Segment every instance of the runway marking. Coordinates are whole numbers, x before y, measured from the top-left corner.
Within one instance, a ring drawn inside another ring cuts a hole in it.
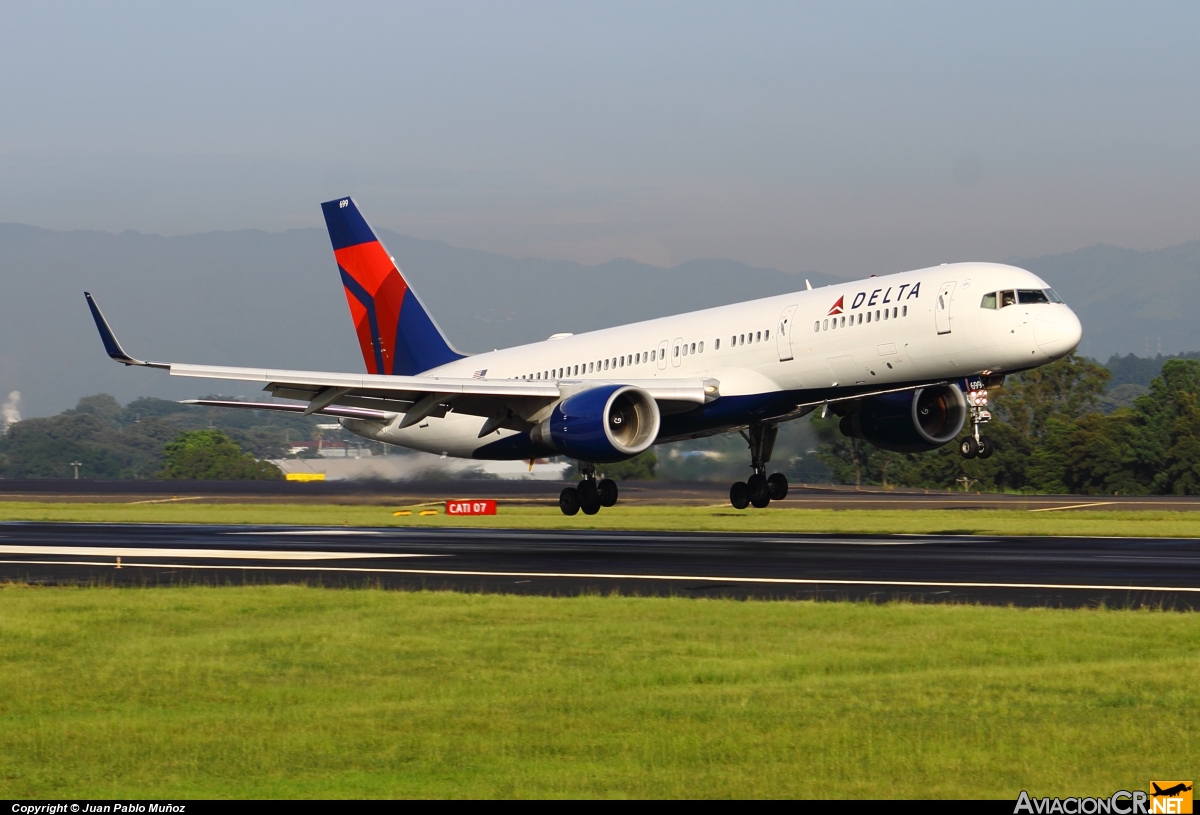
[[[555,578],[668,581],[727,582],[767,585],[860,586],[935,588],[981,588],[1169,592],[1200,593],[1200,587],[1144,586],[1136,585],[1072,584],[926,581],[822,579],[640,574],[543,572],[414,569],[353,567],[224,565],[126,563],[122,564],[124,568],[169,568],[203,570],[313,571],[320,572],[368,573],[470,577]],[[31,565],[61,565],[113,567],[109,562],[31,561],[26,560],[12,561],[0,560],[0,564]]]
[[[381,535],[386,533],[381,530],[347,529],[329,528],[331,529],[301,530],[294,530],[240,531],[221,531],[221,535],[276,536],[355,535]]]
[[[379,558],[447,557],[446,555],[398,553],[302,551],[151,548],[123,547],[70,547],[18,545],[0,544],[0,554],[38,554],[87,555],[121,557],[167,557],[272,560],[322,560]]]
[[[174,497],[166,499],[159,499],[143,500],[128,502],[130,505],[163,503],[196,500],[202,500],[204,496],[192,496],[190,497]]]
[[[1065,506],[1042,508],[1027,510],[1030,512],[1040,512],[1064,510],[1110,505],[1119,503],[1108,501],[1106,502],[1099,502],[1080,504]]]

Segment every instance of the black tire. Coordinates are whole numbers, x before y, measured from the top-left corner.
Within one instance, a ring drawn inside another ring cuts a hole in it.
[[[597,486],[602,506],[607,507],[612,507],[617,503],[618,495],[618,489],[616,484],[613,480],[605,478],[599,481]]]
[[[781,473],[773,473],[767,480],[768,492],[771,500],[783,500],[788,494],[789,485],[785,475]]]
[[[747,484],[739,481],[733,484],[730,489],[730,501],[732,506],[736,509],[741,510],[747,508],[750,502],[750,496]]]
[[[960,455],[965,459],[972,459],[980,454],[980,446],[974,437],[968,436],[963,439],[960,443]]]
[[[578,492],[574,487],[566,487],[561,491],[559,499],[559,507],[563,514],[569,516],[573,516],[577,514],[580,508],[580,502]]]
[[[980,439],[978,455],[980,459],[987,459],[994,453],[995,449],[993,441],[988,436],[982,436]]]
[[[580,507],[585,515],[595,515],[601,510],[601,505],[598,493],[592,493],[586,496],[580,496]]]
[[[583,480],[577,490],[580,505],[580,509],[587,515],[594,515],[598,513],[601,507],[601,499],[595,482],[590,480]]]
[[[747,480],[747,486],[749,491],[751,504],[756,508],[764,508],[769,505],[771,498],[768,483],[766,477],[760,473],[756,473]]]

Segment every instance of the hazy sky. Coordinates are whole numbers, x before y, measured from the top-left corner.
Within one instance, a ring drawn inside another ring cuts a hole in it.
[[[3,4],[0,16],[0,219],[59,229],[136,230],[169,234],[251,227],[271,230],[320,225],[319,201],[350,192],[374,222],[408,234],[512,254],[597,262],[622,256],[665,265],[696,257],[727,257],[758,265],[850,275],[955,260],[1041,255],[1103,242],[1136,248],[1161,247],[1200,236],[1200,4],[1002,3],[496,3],[239,3]]]

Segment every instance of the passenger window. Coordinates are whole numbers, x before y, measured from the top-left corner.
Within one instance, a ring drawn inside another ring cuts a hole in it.
[[[588,365],[588,372],[590,373],[594,372],[594,363],[589,362]]]
[[[679,357],[680,353],[680,349],[678,345],[675,345],[673,351],[674,351],[674,355],[675,357]]]
[[[828,329],[828,325],[829,321],[825,320],[824,322],[823,329],[826,330]],[[836,319],[835,322],[836,324]]]
[[[885,321],[889,319],[889,310],[885,309],[884,311],[883,309],[883,318]]]
[[[897,307],[893,307],[892,312],[892,318],[897,318],[898,314],[898,309]]]
[[[1008,291],[1001,292],[1001,308],[1010,306],[1016,304],[1016,295],[1014,291],[1010,290]]]
[[[875,313],[875,320],[878,322],[880,318],[880,312],[877,310]]]
[[[704,345],[703,341],[700,341],[698,347],[699,353],[703,353],[704,349]]]
[[[682,356],[686,356],[688,352],[688,347],[686,343],[682,346]]]
[[[764,340],[769,340],[769,336],[770,334],[769,330],[765,330],[767,331],[764,331]]]
[[[696,353],[696,343],[692,343],[691,346],[691,353],[694,354]]]
[[[847,317],[843,316],[840,319],[840,326],[838,327],[845,327],[846,325],[846,318]],[[837,319],[836,317],[835,320]]]
[[[997,301],[997,294],[993,292],[983,295],[981,303],[981,308],[988,309],[996,309]]]
[[[821,329],[821,323],[820,321],[816,321],[815,323],[814,321],[814,331],[815,333],[820,331]],[[826,324],[828,323],[828,320],[825,320]]]
[[[1018,295],[1019,303],[1024,304],[1048,304],[1049,300],[1045,293],[1041,290],[1019,290]]]
[[[866,322],[869,323],[871,322],[871,312],[866,312]]]
[[[762,333],[761,331],[756,333],[755,343],[761,341],[762,337]]]
[[[650,361],[656,361],[656,349],[655,351],[651,351]]]
[[[714,340],[714,351],[719,349],[720,345],[720,341],[718,337],[717,339]]]
[[[745,340],[745,335],[743,334],[744,335],[739,335],[738,344],[739,346],[744,344]]]
[[[901,316],[906,317],[908,309],[907,310],[907,305],[906,305],[902,307]]]

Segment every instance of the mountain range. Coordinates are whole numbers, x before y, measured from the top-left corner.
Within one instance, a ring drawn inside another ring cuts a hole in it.
[[[327,370],[361,370],[363,365],[324,229],[308,229],[274,233],[250,230],[165,237],[134,232],[54,231],[18,224],[0,224],[0,397],[18,390],[23,417],[55,414],[89,393],[108,392],[124,402],[136,397],[186,398],[205,394],[205,382],[170,379],[160,372],[121,368],[105,357],[81,293],[92,291],[129,353],[145,358],[217,364]],[[381,237],[451,341],[462,351],[475,352],[543,339],[556,332],[576,332],[802,289],[807,278],[815,288],[839,281],[821,273],[793,274],[727,260],[700,258],[667,269],[620,258],[594,267],[566,261],[519,259],[380,230]],[[1200,241],[1146,252],[1099,245],[1067,254],[1011,261],[1043,275],[1082,317],[1085,335],[1082,351],[1101,360],[1114,353],[1200,350],[1200,324],[1189,316],[1188,305],[1200,299]],[[213,382],[212,388],[236,389],[227,395],[255,395],[252,385]]]

